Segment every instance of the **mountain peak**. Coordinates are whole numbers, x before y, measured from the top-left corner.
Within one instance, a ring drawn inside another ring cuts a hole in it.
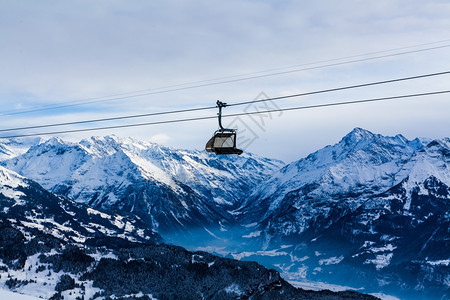
[[[376,135],[371,132],[367,130],[363,129],[359,127],[357,127],[355,128],[343,138],[343,140],[351,143],[355,143],[359,142],[363,140],[369,140],[371,139]]]
[[[66,142],[64,142],[61,138],[57,137],[53,137],[51,138],[44,143],[47,145],[57,146],[66,144]]]
[[[363,148],[367,150],[378,148],[374,146],[376,143],[379,147],[386,148],[396,148],[399,150],[404,148],[408,148],[415,147],[419,149],[423,147],[422,143],[412,142],[400,134],[393,136],[387,136],[379,134],[375,134],[367,130],[357,127],[352,130],[352,131],[342,138],[339,144],[344,144],[346,149],[348,145],[352,150]]]

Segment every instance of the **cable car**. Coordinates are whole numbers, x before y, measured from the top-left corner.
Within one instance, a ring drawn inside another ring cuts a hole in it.
[[[207,152],[212,152],[218,155],[234,154],[239,155],[243,153],[243,150],[236,148],[236,130],[232,129],[224,128],[221,121],[222,111],[222,107],[226,107],[226,103],[220,102],[222,101],[217,101],[217,105],[219,109],[218,119],[220,128],[216,131],[211,139],[206,144],[205,148]]]

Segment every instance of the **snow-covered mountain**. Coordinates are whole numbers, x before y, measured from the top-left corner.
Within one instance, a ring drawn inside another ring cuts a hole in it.
[[[280,254],[273,261],[289,276],[344,284],[349,282],[375,289],[379,288],[404,297],[449,297],[450,267],[450,162],[450,139],[431,140],[417,139],[410,141],[400,135],[387,137],[356,128],[335,145],[326,147],[284,167],[267,182],[255,189],[252,196],[238,211],[249,230],[244,237],[260,244],[264,250]]]
[[[400,135],[387,137],[357,127],[338,143],[324,148],[304,158],[284,166],[282,162],[247,154],[241,156],[218,157],[202,152],[172,149],[130,138],[94,137],[74,144],[57,138],[37,143],[24,153],[10,154],[0,164],[36,181],[52,192],[100,210],[136,214],[151,229],[166,236],[173,232],[184,233],[200,228],[200,233],[183,246],[213,251],[239,259],[254,260],[277,269],[290,280],[320,281],[359,288],[364,287],[366,292],[384,292],[410,299],[449,297],[450,267],[449,245],[450,151],[450,139],[429,140],[419,139],[409,140]],[[202,236],[218,236],[216,244],[206,243]],[[182,233],[171,241],[184,242]]]
[[[152,143],[128,138],[124,139],[113,136],[89,138],[77,143],[66,142],[58,138],[54,138],[34,146],[25,153],[4,161],[3,166],[38,182],[45,188],[50,191],[78,202],[87,204],[95,208],[115,209],[136,214],[152,225],[154,229],[164,233],[186,231],[195,228],[206,228],[211,231],[233,223],[233,215],[228,212],[238,207],[251,189],[283,165],[280,161],[268,159],[249,154],[238,157],[219,157],[198,151],[175,150]]]
[[[360,128],[356,128],[335,145],[326,147],[304,158],[285,166],[272,176],[269,181],[255,189],[252,195],[238,212],[246,215],[246,219],[251,223],[263,219],[259,224],[266,224],[270,221],[272,226],[283,235],[300,234],[309,228],[308,223],[318,216],[326,216],[333,212],[330,206],[339,206],[353,210],[365,203],[369,197],[380,194],[402,182],[406,183],[407,193],[411,194],[412,189],[421,184],[430,177],[435,178],[446,185],[450,185],[450,172],[448,168],[448,153],[450,145],[450,139],[430,141],[422,141],[418,139],[410,141],[400,135],[393,137],[387,137],[364,130]],[[285,220],[279,219],[275,224],[273,219],[283,215],[287,216]],[[410,204],[410,196],[405,204],[405,210]],[[300,218],[291,220],[287,219],[296,215]],[[292,214],[286,214],[286,209],[291,209]]]
[[[220,299],[282,299],[286,297],[290,299],[376,299],[373,297],[351,292],[336,293],[328,291],[310,292],[295,288],[282,279],[277,271],[267,269],[256,263],[225,259],[203,252],[190,252],[182,248],[159,243],[160,237],[152,231],[139,218],[102,212],[57,196],[45,190],[38,184],[0,166],[0,290],[8,290],[45,299]],[[0,294],[16,298],[14,293]]]

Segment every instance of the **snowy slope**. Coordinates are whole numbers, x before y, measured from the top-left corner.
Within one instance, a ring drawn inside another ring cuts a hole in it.
[[[41,230],[68,242],[83,243],[89,238],[105,236],[110,237],[122,237],[131,241],[155,242],[163,240],[150,227],[137,217],[120,215],[115,213],[96,210],[50,193],[34,182],[0,166],[0,212],[9,218],[14,223],[24,226]]]
[[[19,187],[23,188],[29,186],[25,182],[23,177],[0,166],[0,193],[6,197],[14,199],[16,203],[20,202],[20,197],[24,194],[16,189],[20,188]]]

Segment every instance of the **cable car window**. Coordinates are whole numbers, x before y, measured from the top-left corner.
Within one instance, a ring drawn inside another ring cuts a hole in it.
[[[234,137],[233,135],[231,136],[217,136],[215,139],[214,143],[214,147],[234,147]]]

